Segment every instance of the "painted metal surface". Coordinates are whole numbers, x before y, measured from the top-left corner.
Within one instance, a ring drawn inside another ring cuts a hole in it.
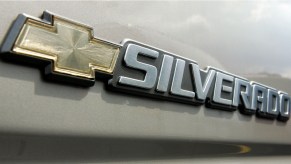
[[[0,107],[1,159],[27,161],[87,161],[91,162],[129,160],[151,160],[160,155],[158,159],[171,160],[182,158],[190,159],[199,153],[189,148],[198,147],[206,157],[210,156],[211,144],[235,144],[235,148],[225,149],[244,154],[236,156],[238,160],[243,161],[239,157],[255,154],[256,144],[260,145],[258,149],[262,156],[266,150],[269,154],[282,155],[289,150],[291,131],[291,124],[262,119],[213,109],[208,109],[203,106],[198,107],[177,103],[150,99],[121,94],[113,93],[105,89],[103,81],[96,81],[95,86],[88,89],[46,82],[39,76],[40,71],[29,66],[10,63],[1,60],[0,67]],[[130,3],[126,2],[1,2],[0,40],[2,44],[4,37],[16,15],[24,12],[30,15],[41,15],[43,10],[50,10],[63,15],[68,15],[75,20],[81,20],[85,23],[93,26],[95,35],[117,42],[125,38],[131,38],[155,46],[196,61],[202,66],[211,65],[224,70],[238,74],[267,85],[291,93],[288,69],[288,46],[284,46],[288,40],[288,34],[280,35],[279,30],[286,29],[278,25],[285,21],[285,25],[290,25],[284,15],[288,14],[288,3],[274,3],[274,8],[268,3],[243,3],[233,4],[210,2],[203,3],[199,2],[186,3],[164,2],[153,3],[145,2]],[[265,8],[287,12],[280,15],[264,15]],[[276,21],[278,26],[259,26]],[[237,12],[231,11],[234,6],[239,6]],[[126,146],[132,148],[122,155]],[[141,158],[134,158],[131,153],[138,157],[140,152]],[[171,159],[171,150],[185,150],[173,152]],[[36,152],[41,152],[38,157],[34,156]],[[283,73],[280,75],[272,75],[271,73]],[[268,72],[269,74],[256,72],[254,71]],[[184,141],[193,141],[191,145]],[[163,157],[159,152],[166,152]],[[237,29],[240,25],[245,28]],[[133,153],[138,149],[144,150]],[[249,12],[244,15],[242,11]],[[268,43],[262,41],[268,39]],[[97,152],[102,155],[96,156]],[[150,152],[154,154],[145,155]],[[278,158],[283,160],[287,158]]]

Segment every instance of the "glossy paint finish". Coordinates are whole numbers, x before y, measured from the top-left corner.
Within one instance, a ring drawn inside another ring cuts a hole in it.
[[[190,159],[199,153],[189,148],[183,148],[183,144],[198,148],[204,153],[205,157],[214,156],[210,152],[212,144],[235,144],[236,148],[225,149],[235,153],[248,154],[257,153],[242,150],[256,150],[256,146],[250,143],[260,144],[267,143],[272,144],[266,147],[262,146],[258,151],[277,150],[266,155],[274,154],[279,155],[286,151],[291,143],[291,121],[285,123],[248,116],[233,112],[211,109],[201,106],[197,107],[179,103],[149,99],[107,91],[102,81],[97,80],[95,86],[87,89],[55,83],[46,82],[41,78],[39,70],[28,66],[5,62],[1,60],[0,65],[0,110],[1,160],[64,161],[87,161],[96,162],[104,160],[111,161],[126,160],[151,160],[161,152],[167,153],[158,159],[173,160],[180,158]],[[138,2],[134,3],[124,2],[1,2],[0,40],[2,41],[12,22],[19,13],[26,13],[30,15],[40,16],[45,9],[90,25],[94,28],[94,35],[117,43],[127,37],[171,52],[198,62],[200,67],[210,65],[285,91],[291,94],[289,66],[290,41],[288,29],[290,25],[289,12],[290,4],[277,2],[261,3],[243,2],[223,3],[213,2],[187,2],[183,3],[171,2]],[[123,158],[115,158],[123,152],[123,147],[131,147]],[[178,151],[169,156],[174,149],[186,150],[184,154]],[[144,158],[134,158],[138,153],[142,154]],[[141,148],[145,151],[139,151],[134,154],[135,150]],[[245,142],[246,147],[237,147]],[[193,145],[184,141],[193,141]],[[271,145],[279,145],[278,149]],[[148,156],[144,154],[154,152]],[[104,155],[95,156],[99,153]],[[287,160],[279,157],[282,161]],[[241,157],[236,159],[242,161]]]

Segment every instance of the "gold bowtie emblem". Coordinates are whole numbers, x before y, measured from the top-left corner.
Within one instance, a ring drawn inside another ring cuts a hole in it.
[[[116,44],[99,39],[93,37],[93,29],[90,27],[55,15],[49,12],[45,11],[43,20],[27,16],[23,14],[17,18],[16,23],[21,24],[18,35],[14,37],[14,41],[9,51],[14,54],[52,61],[52,71],[57,73],[81,78],[94,79],[95,77],[95,71],[101,72],[107,74],[112,74],[117,57],[121,46]],[[8,45],[12,42],[8,35],[9,41],[5,42],[3,47],[7,49]]]

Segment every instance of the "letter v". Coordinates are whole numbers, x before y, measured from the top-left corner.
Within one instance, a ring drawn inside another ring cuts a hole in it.
[[[216,70],[207,70],[203,72],[206,72],[207,74],[207,76],[205,80],[204,81],[204,85],[202,85],[202,83],[200,71],[198,64],[192,63],[190,64],[194,80],[194,85],[195,91],[197,96],[195,97],[199,100],[203,100],[204,102],[209,91],[209,89],[211,85],[215,75]],[[202,71],[204,70],[201,70]]]

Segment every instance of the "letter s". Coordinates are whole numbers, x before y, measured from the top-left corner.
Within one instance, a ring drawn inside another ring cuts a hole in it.
[[[124,59],[126,66],[140,70],[142,70],[146,72],[144,80],[139,80],[127,77],[121,76],[120,77],[118,82],[121,84],[128,85],[132,86],[146,89],[150,89],[153,88],[156,82],[157,76],[157,69],[155,66],[147,64],[137,61],[137,55],[141,55],[153,58],[155,59],[158,58],[159,54],[157,51],[153,50],[147,48],[132,44],[128,44],[125,54]]]

